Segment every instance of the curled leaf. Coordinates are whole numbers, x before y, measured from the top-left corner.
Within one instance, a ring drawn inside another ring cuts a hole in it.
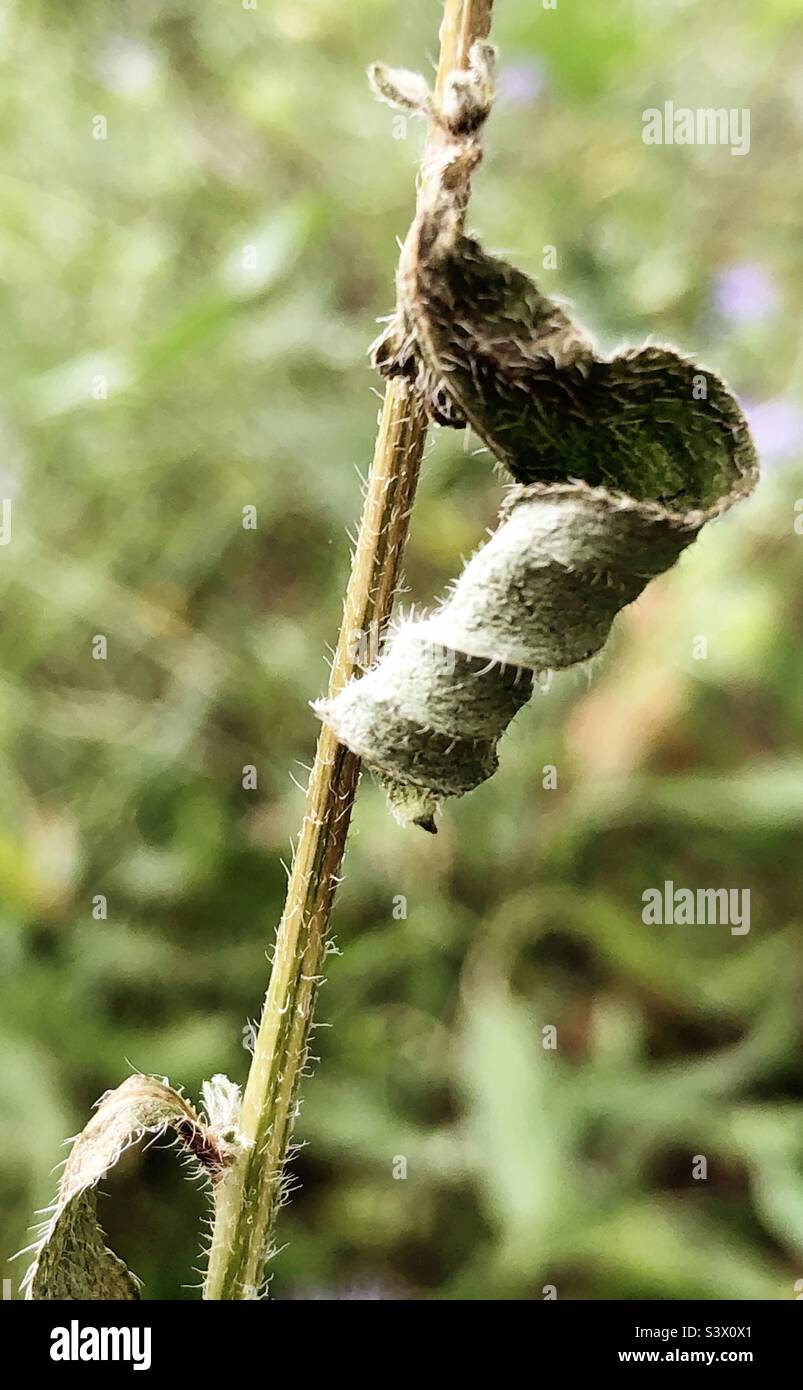
[[[488,65],[478,54],[453,89],[461,93],[460,111],[440,111],[451,139],[424,184],[424,194],[400,260],[397,310],[372,352],[374,363],[385,376],[405,376],[435,422],[458,428],[469,424],[518,483],[504,506],[498,530],[467,566],[447,601],[429,618],[401,626],[376,668],[318,707],[322,720],[386,782],[396,817],[432,830],[438,800],[469,791],[496,770],[498,738],[531,692],[533,673],[574,665],[601,649],[617,611],[635,599],[650,579],[669,568],[704,525],[751,491],[758,475],[755,451],[741,408],[721,380],[672,349],[649,346],[602,359],[582,329],[523,272],[486,252],[462,230],[469,178],[482,156],[479,131],[490,106]]]
[[[140,1297],[138,1280],[107,1246],[96,1216],[96,1187],[125,1151],[147,1134],[159,1135],[171,1130],[186,1155],[214,1182],[222,1173],[234,1152],[230,1141],[222,1140],[181,1095],[165,1083],[138,1073],[102,1097],[92,1118],[74,1142],[61,1179],[56,1201],[35,1249],[35,1257],[23,1283],[28,1298],[36,1300],[135,1300]]]

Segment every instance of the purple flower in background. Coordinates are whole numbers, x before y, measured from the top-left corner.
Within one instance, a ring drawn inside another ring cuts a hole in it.
[[[497,77],[497,98],[499,105],[505,108],[521,108],[534,104],[542,92],[546,84],[546,70],[543,64],[532,58],[520,58],[502,66]]]
[[[731,324],[752,324],[760,322],[770,317],[777,307],[779,298],[776,284],[769,270],[761,263],[748,261],[733,264],[721,270],[716,278],[714,288],[714,303],[720,315]]]
[[[397,1301],[404,1297],[402,1293],[380,1283],[370,1283],[360,1284],[355,1282],[347,1286],[311,1286],[298,1290],[290,1296],[292,1301],[382,1301],[386,1300]]]
[[[791,399],[782,396],[746,406],[745,411],[760,458],[769,463],[798,454],[803,454],[803,408]]]

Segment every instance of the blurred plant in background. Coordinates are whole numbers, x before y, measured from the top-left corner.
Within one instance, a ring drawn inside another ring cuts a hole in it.
[[[545,12],[528,0],[506,0],[494,20],[502,58],[500,97],[471,211],[484,239],[573,305],[607,350],[652,335],[696,354],[725,375],[747,403],[767,470],[757,497],[715,527],[625,615],[590,680],[559,676],[515,723],[497,777],[447,814],[437,840],[396,828],[367,780],[360,795],[335,923],[339,947],[318,1009],[320,1074],[306,1084],[294,1169],[301,1187],[281,1219],[275,1297],[539,1297],[548,1283],[563,1297],[790,1298],[803,1271],[803,1090],[800,1063],[800,847],[803,824],[803,516],[800,196],[791,179],[803,131],[803,26],[795,0],[587,4]],[[364,350],[391,304],[395,238],[407,229],[421,128],[373,105],[362,75],[372,58],[418,67],[435,34],[435,2],[276,0],[265,6],[76,2],[68,10],[10,0],[2,13],[0,292],[4,314],[1,494],[13,499],[13,538],[0,551],[3,590],[0,869],[0,1252],[19,1249],[32,1208],[50,1199],[59,1144],[129,1067],[166,1072],[194,1093],[214,1070],[245,1077],[248,1014],[257,1011],[302,799],[289,774],[309,759],[317,728],[307,701],[322,690],[377,407]],[[493,522],[501,486],[485,458],[444,432],[430,450],[414,519],[403,603],[428,604]],[[189,1283],[201,1200],[157,1153],[130,1153],[100,1207],[112,1244],[161,1299]],[[650,147],[641,142],[641,111],[671,98],[687,106],[751,108],[752,151],[735,160],[726,147]],[[740,938],[717,926],[644,926],[641,892],[666,881],[752,890],[752,931]],[[708,1157],[707,1180],[692,1178],[694,1155]],[[107,637],[107,659],[92,659],[95,636]],[[257,789],[242,787],[244,766],[257,767]],[[257,529],[243,528],[243,507],[257,507]]]

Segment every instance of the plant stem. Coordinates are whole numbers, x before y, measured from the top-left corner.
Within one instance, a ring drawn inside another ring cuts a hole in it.
[[[241,1129],[249,1148],[218,1186],[215,1219],[204,1297],[213,1300],[237,1300],[259,1297],[282,1191],[282,1177],[295,1114],[299,1078],[305,1066],[311,1020],[324,957],[329,923],[360,771],[359,759],[322,727],[308,787],[304,817],[289,879],[285,908],[277,934],[275,953],[243,1102]],[[392,610],[427,431],[427,418],[405,381],[394,379],[386,391],[328,692],[333,696],[355,674],[360,643],[369,637],[375,646]],[[464,66],[471,45],[489,33],[493,0],[445,0],[436,91],[441,91],[448,73]],[[424,163],[436,152],[441,134],[430,129]]]

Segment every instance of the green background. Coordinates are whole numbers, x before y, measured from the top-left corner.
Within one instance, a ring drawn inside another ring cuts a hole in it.
[[[360,790],[318,1022],[293,1167],[300,1188],[282,1216],[271,1291],[278,1297],[539,1298],[550,1283],[562,1298],[792,1298],[803,1273],[803,1099],[800,1070],[803,589],[801,426],[801,18],[798,0],[625,0],[497,1],[501,88],[470,218],[483,239],[570,302],[604,347],[668,340],[724,374],[748,406],[766,467],[758,494],[705,535],[624,617],[592,672],[563,675],[515,721],[494,780],[446,810],[438,838],[396,827],[368,778]],[[54,1189],[53,1167],[99,1095],[136,1068],[166,1074],[194,1097],[213,1071],[245,1079],[244,1022],[258,1011],[293,838],[317,727],[308,703],[324,688],[379,404],[365,349],[391,306],[396,243],[409,222],[423,129],[371,101],[363,71],[375,58],[432,72],[440,10],[437,0],[258,0],[140,0],[54,4],[9,0],[0,11],[1,493],[14,499],[12,542],[1,549],[0,724],[0,1255],[11,1256]],[[104,1186],[102,1216],[112,1244],[144,1279],[146,1298],[195,1298],[204,1195],[184,1181],[172,1153],[132,1151]],[[494,521],[503,480],[453,432],[438,432],[426,459],[407,558],[404,604],[432,602]],[[641,112],[670,98],[680,105],[751,108],[751,148],[644,146]],[[724,926],[644,926],[641,893],[670,879],[679,886],[751,889],[752,931],[738,938]],[[107,895],[108,921],[92,920],[94,895]],[[257,766],[258,789],[242,789],[243,765]],[[107,660],[91,658],[95,635],[108,638]],[[257,530],[242,529],[245,505],[258,507]],[[557,1027],[557,1051],[541,1047],[545,1026]],[[546,246],[557,248],[557,270],[541,270]]]

